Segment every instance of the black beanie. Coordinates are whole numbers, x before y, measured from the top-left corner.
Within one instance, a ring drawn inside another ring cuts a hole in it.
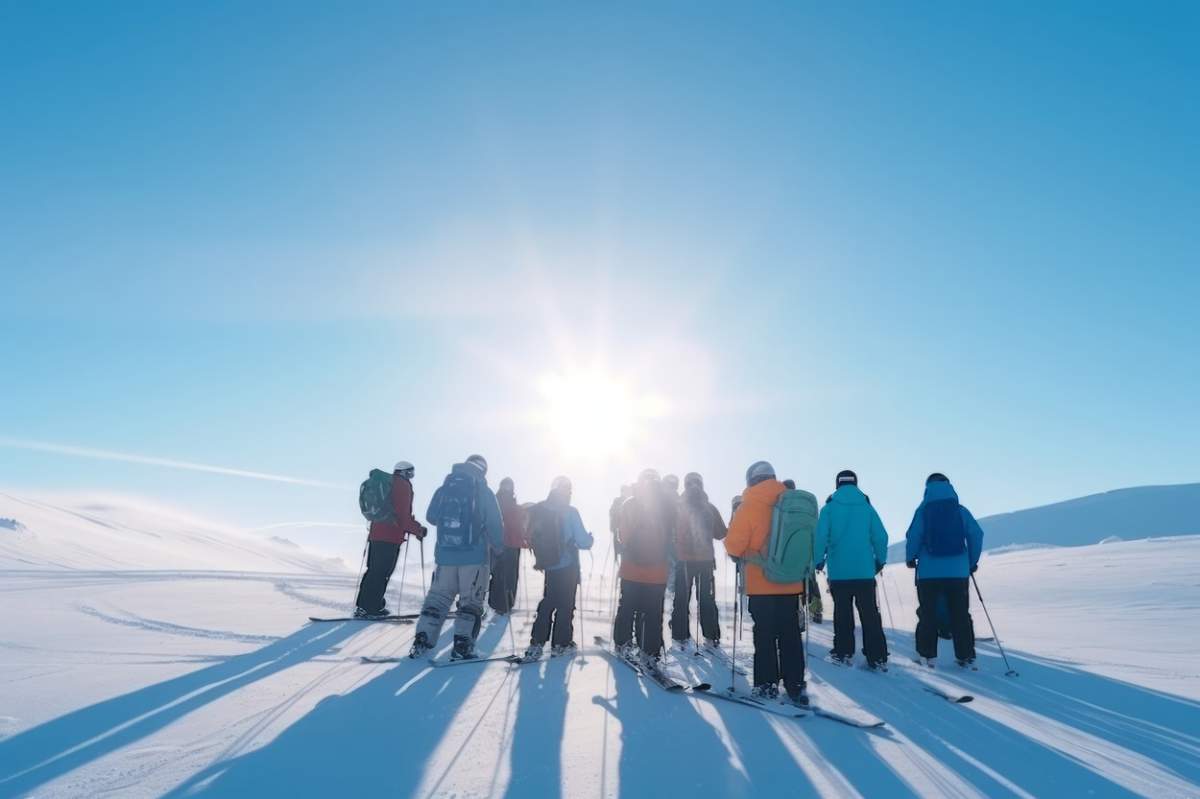
[[[930,475],[929,476],[926,481],[926,485],[935,482],[950,482],[948,478],[943,474],[935,472]]]
[[[836,475],[836,487],[839,488],[846,484],[857,486],[857,476],[855,472],[851,470],[843,470]]]

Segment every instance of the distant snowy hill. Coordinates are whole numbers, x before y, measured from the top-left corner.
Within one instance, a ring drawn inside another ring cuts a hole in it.
[[[1059,546],[1081,546],[1105,542],[1200,533],[1200,483],[1126,488],[1019,511],[980,518],[985,534],[985,549],[1044,545]],[[889,562],[904,561],[903,543],[889,547]]]
[[[0,493],[0,570],[39,569],[104,570],[158,569],[343,574],[348,571],[343,561],[310,554],[287,539],[256,537],[172,511],[124,499],[88,496],[30,497]]]

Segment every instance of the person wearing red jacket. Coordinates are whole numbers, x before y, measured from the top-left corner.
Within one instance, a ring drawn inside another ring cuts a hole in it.
[[[515,603],[519,574],[521,549],[530,546],[527,537],[527,512],[517,503],[513,479],[506,477],[501,480],[496,495],[502,517],[504,532],[504,549],[496,558],[493,566],[489,588],[488,604],[497,614],[504,615],[510,613]]]
[[[422,541],[428,530],[415,519],[412,511],[413,501],[413,490],[411,481],[415,473],[415,467],[407,461],[399,461],[394,468],[392,482],[391,500],[394,515],[392,520],[371,522],[368,540],[367,568],[360,583],[354,614],[356,618],[380,618],[388,615],[385,599],[386,588],[397,562],[401,546],[409,535]]]

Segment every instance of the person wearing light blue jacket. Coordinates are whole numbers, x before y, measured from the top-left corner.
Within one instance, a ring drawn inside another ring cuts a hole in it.
[[[969,580],[976,570],[982,549],[983,531],[969,510],[961,505],[956,491],[945,475],[936,472],[927,478],[924,498],[915,513],[906,535],[906,561],[909,568],[916,569],[918,601],[918,621],[916,633],[916,651],[926,664],[932,666],[937,654],[938,643],[936,609],[943,596],[949,608],[956,661],[961,666],[973,665],[975,658],[975,643],[969,611]]]
[[[530,524],[536,553],[540,546],[538,532],[532,528],[543,523],[554,525],[549,530],[556,532],[559,556],[553,565],[544,569],[545,576],[543,597],[538,606],[531,634],[531,642],[525,653],[526,660],[535,660],[541,657],[547,640],[551,642],[553,654],[559,655],[573,650],[577,647],[573,639],[573,618],[575,611],[576,589],[580,581],[579,550],[591,549],[594,538],[585,528],[578,510],[570,505],[573,488],[568,477],[555,477],[548,498],[530,511]]]
[[[503,550],[503,523],[498,501],[486,482],[487,462],[481,455],[471,455],[465,462],[453,465],[451,472],[434,494],[426,515],[428,523],[437,527],[435,554],[436,566],[421,613],[410,656],[414,658],[421,656],[435,645],[453,602],[458,598],[452,659],[475,658],[474,645],[480,629],[484,602],[490,582],[490,565],[493,555]]]
[[[814,556],[818,571],[825,568],[834,602],[834,640],[830,655],[835,662],[846,665],[852,661],[855,647],[854,607],[857,607],[863,630],[863,653],[870,669],[884,668],[888,658],[888,651],[877,601],[875,578],[886,562],[887,534],[878,514],[858,486],[858,477],[853,471],[844,470],[835,477],[836,489],[820,512],[814,541]]]

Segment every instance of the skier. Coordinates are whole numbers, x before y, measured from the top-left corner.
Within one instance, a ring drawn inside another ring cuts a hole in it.
[[[503,526],[501,512],[495,496],[486,483],[487,461],[480,455],[470,455],[464,463],[455,464],[432,499],[425,519],[437,528],[435,559],[436,566],[414,638],[410,657],[420,657],[435,645],[452,602],[458,597],[452,659],[475,658],[474,645],[481,624],[484,598],[488,587],[490,554],[503,548]]]
[[[395,464],[392,476],[391,493],[392,519],[372,521],[369,528],[367,566],[359,587],[354,614],[355,618],[375,619],[386,617],[389,613],[385,601],[386,588],[397,562],[401,546],[409,535],[423,541],[427,531],[415,518],[412,512],[413,492],[411,481],[416,469],[411,463],[402,460]],[[386,480],[386,473],[379,470],[380,479]]]
[[[806,587],[807,610],[810,620],[817,624],[823,624],[823,602],[815,571],[808,579]],[[796,482],[792,479],[786,479],[781,482],[787,490],[796,490]]]
[[[662,478],[661,485],[666,502],[671,507],[678,508],[680,500],[679,491],[679,479],[677,475],[667,474]],[[668,577],[664,596],[673,604],[677,569],[677,563],[674,548],[668,547]],[[670,540],[674,540],[676,519],[674,511],[671,515],[671,528],[669,532]]]
[[[667,559],[674,522],[675,507],[666,498],[658,473],[652,469],[646,469],[640,475],[632,496],[622,506],[618,530],[618,540],[622,548],[619,575],[621,582],[613,633],[614,644],[627,656],[635,654],[634,639],[644,662],[651,666],[656,665],[661,656],[663,641],[663,607],[668,568]]]
[[[633,485],[623,484],[620,489],[619,496],[613,500],[609,510],[610,531],[612,535],[613,544],[612,548],[614,561],[618,561],[620,556],[620,546],[618,540],[618,531],[621,508],[625,501],[632,497],[633,493]]]
[[[933,667],[937,654],[938,643],[936,609],[940,598],[944,596],[949,607],[956,662],[963,667],[973,666],[975,659],[975,643],[969,611],[969,578],[976,571],[982,548],[983,531],[969,510],[961,505],[953,486],[945,475],[936,472],[927,478],[923,501],[917,508],[906,535],[906,565],[916,570],[918,601],[918,622],[915,636],[917,652],[923,663]]]
[[[568,478],[561,476],[554,479],[547,499],[535,506],[530,515],[530,532],[538,569],[544,571],[545,577],[543,598],[538,606],[529,646],[524,654],[527,660],[536,660],[542,656],[544,645],[550,640],[553,655],[561,655],[577,648],[573,636],[573,618],[575,610],[576,589],[580,582],[579,550],[592,548],[593,538],[584,527],[578,510],[571,505],[572,485]]]
[[[528,546],[526,531],[527,516],[515,498],[514,481],[507,476],[500,481],[496,496],[502,516],[504,534],[504,548],[493,564],[487,604],[498,614],[505,615],[512,611],[514,604],[518,585],[521,549]]]
[[[685,648],[691,639],[689,612],[692,586],[695,585],[700,622],[706,646],[719,646],[720,632],[715,594],[713,541],[725,539],[727,529],[722,517],[705,492],[701,475],[693,472],[686,475],[684,481],[685,488],[679,507],[674,544],[676,561],[673,610],[670,625],[673,640],[678,647]]]
[[[846,665],[852,661],[855,647],[854,607],[856,604],[862,627],[862,650],[870,669],[886,668],[888,651],[876,598],[876,575],[882,571],[887,559],[887,533],[877,513],[858,486],[858,477],[852,470],[838,472],[835,481],[836,489],[820,512],[814,546],[814,558],[817,562],[817,570],[826,569],[834,605],[834,638],[831,656],[835,662]]]
[[[800,602],[805,590],[805,582],[775,583],[768,580],[762,568],[748,558],[764,552],[770,538],[773,511],[778,499],[787,489],[776,477],[774,468],[766,461],[757,461],[746,472],[746,488],[742,495],[742,502],[731,520],[724,544],[728,554],[736,560],[747,559],[743,564],[749,609],[753,619],[754,660],[752,693],[761,700],[778,698],[778,684],[782,678],[788,698],[794,702],[805,702],[805,664],[801,633]]]

